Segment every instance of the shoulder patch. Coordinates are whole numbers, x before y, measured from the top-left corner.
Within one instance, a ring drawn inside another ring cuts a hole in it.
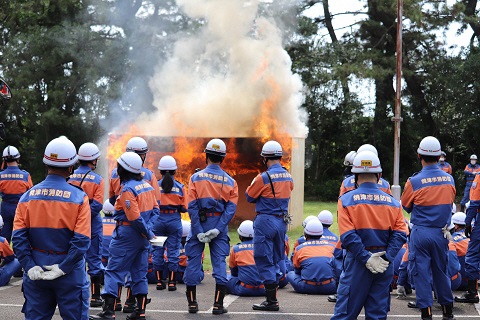
[[[125,202],[127,210],[128,208],[128,211],[131,207],[131,205],[130,200],[126,200]]]

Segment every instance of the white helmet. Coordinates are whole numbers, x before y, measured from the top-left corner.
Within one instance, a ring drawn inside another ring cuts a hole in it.
[[[110,202],[108,198],[103,204],[103,206],[102,211],[106,214],[110,214],[111,216],[114,212],[114,207]]]
[[[92,161],[99,158],[101,154],[99,149],[94,143],[88,142],[81,145],[78,150],[78,158],[79,160],[88,161]]]
[[[315,218],[317,218],[317,217],[313,215],[310,215],[306,217],[302,223],[302,227],[305,228],[305,227],[309,221]]]
[[[133,152],[125,152],[117,159],[117,163],[119,163],[124,169],[128,171],[136,174],[140,174],[143,163],[143,162],[139,155]]]
[[[473,154],[470,156],[470,160],[477,160],[477,156],[474,154]]]
[[[275,157],[282,157],[283,155],[283,151],[281,145],[276,141],[267,141],[263,146],[262,149],[260,156],[268,158]]]
[[[15,160],[20,158],[20,154],[17,148],[9,145],[3,151],[3,160]]]
[[[463,212],[457,212],[452,216],[451,221],[452,223],[461,225],[465,225],[466,214]]]
[[[208,142],[204,151],[205,153],[219,156],[224,157],[226,156],[226,147],[225,143],[222,140],[218,139],[213,139]]]
[[[355,157],[356,153],[355,151],[350,151],[345,157],[344,161],[344,165],[347,166],[352,166],[354,157]]]
[[[159,170],[170,170],[172,171],[177,169],[176,161],[175,160],[172,156],[168,155],[166,156],[164,156],[160,159],[158,167]]]
[[[4,225],[3,217],[0,215],[0,229],[2,229]]]
[[[441,154],[441,147],[440,143],[438,139],[432,136],[428,136],[424,138],[421,141],[417,150],[418,155],[433,156],[440,156]]]
[[[249,238],[253,238],[254,234],[253,223],[254,222],[250,220],[246,220],[242,222],[237,230],[238,234],[243,237]]]
[[[318,218],[321,223],[327,225],[332,225],[333,223],[333,214],[328,210],[323,210],[318,214]]]
[[[381,173],[382,170],[378,156],[374,153],[370,151],[362,151],[356,154],[351,172],[354,173]]]
[[[127,142],[126,151],[129,152],[134,152],[138,154],[146,154],[148,151],[148,146],[146,142],[143,138],[139,137],[133,137]]]
[[[191,228],[191,222],[185,220],[181,220],[182,226],[182,237],[187,237],[190,232]]]
[[[73,165],[77,162],[78,158],[77,154],[76,149],[73,143],[64,136],[61,136],[50,141],[46,146],[43,159],[43,163],[49,166],[56,167],[69,167]]]
[[[323,226],[321,222],[317,219],[311,219],[304,228],[304,233],[308,235],[315,236],[319,236],[323,235]]]
[[[363,151],[370,151],[374,153],[374,154],[378,156],[378,152],[376,148],[373,145],[369,144],[364,144],[358,148],[357,153],[357,154]]]

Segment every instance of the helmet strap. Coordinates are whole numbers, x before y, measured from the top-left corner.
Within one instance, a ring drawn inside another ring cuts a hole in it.
[[[142,164],[145,163],[146,158],[147,154],[145,153],[143,154],[139,154],[139,155],[142,160]]]
[[[90,162],[91,164],[91,169],[94,170],[98,167],[97,166],[98,159],[96,159]]]

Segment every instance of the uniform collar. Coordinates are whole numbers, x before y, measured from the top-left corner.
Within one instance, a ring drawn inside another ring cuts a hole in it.
[[[66,182],[66,178],[63,177],[59,175],[55,174],[48,174],[45,180],[48,181],[61,181]]]
[[[360,184],[357,189],[378,189],[378,183],[369,182],[365,182],[361,184]]]
[[[421,169],[424,170],[430,170],[439,169],[439,168],[438,164],[433,164],[425,166]]]
[[[267,171],[277,168],[282,168],[281,164],[277,163],[276,163],[272,165],[267,169]]]

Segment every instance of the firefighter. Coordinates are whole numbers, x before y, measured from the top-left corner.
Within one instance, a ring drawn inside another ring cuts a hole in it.
[[[2,199],[0,206],[0,213],[4,222],[4,227],[0,232],[0,236],[5,237],[9,243],[11,240],[14,217],[18,202],[23,193],[30,189],[33,185],[30,175],[27,171],[19,169],[18,167],[20,156],[18,149],[13,146],[7,146],[3,151],[3,160],[7,167],[0,173],[0,196]]]
[[[162,275],[163,271],[168,271],[168,291],[176,291],[176,273],[178,269],[180,244],[182,236],[182,232],[181,213],[187,211],[187,204],[186,189],[183,184],[174,179],[177,168],[176,160],[171,156],[166,155],[160,159],[158,168],[163,178],[158,183],[161,192],[160,207],[160,214],[157,221],[154,226],[153,230],[156,236],[168,236],[163,247],[157,246],[153,248],[153,268],[156,274],[157,286],[157,290],[162,290],[166,288]],[[164,262],[164,248],[166,248],[168,263]]]
[[[422,165],[422,170],[409,178],[405,185],[401,200],[402,206],[411,216],[412,230],[410,234],[409,251],[409,272],[412,276],[416,292],[416,306],[421,309],[422,319],[432,319],[431,307],[433,302],[431,290],[432,277],[437,296],[437,300],[442,306],[444,319],[453,319],[453,297],[451,289],[451,282],[447,272],[448,262],[448,246],[451,235],[447,228],[450,224],[452,203],[455,197],[455,185],[453,177],[438,168],[438,160],[441,155],[441,148],[440,143],[435,137],[429,136],[422,139],[417,150],[418,157]]]
[[[263,146],[260,154],[268,170],[256,176],[249,187],[246,190],[246,195],[247,201],[256,204],[256,217],[254,221],[254,256],[258,271],[265,287],[266,293],[266,300],[259,304],[253,304],[253,310],[274,311],[279,311],[279,304],[277,298],[277,290],[279,282],[277,275],[277,270],[280,260],[283,259],[285,251],[285,237],[287,224],[290,217],[288,213],[288,205],[290,200],[290,196],[294,186],[293,180],[289,172],[281,166],[281,159],[283,155],[283,151],[281,145],[276,141],[268,141]]]
[[[370,151],[361,151],[356,154],[351,172],[355,174],[355,182],[359,187],[340,197],[338,203],[338,223],[342,245],[347,251],[344,261],[344,265],[337,291],[338,296],[332,319],[356,319],[363,307],[366,319],[386,319],[389,310],[390,294],[390,286],[393,276],[393,260],[402,246],[406,241],[406,228],[400,204],[391,196],[380,190],[378,183],[382,172],[378,156]]]
[[[25,301],[23,310],[27,319],[52,319],[57,303],[62,319],[88,319],[89,297],[89,283],[86,271],[85,255],[90,245],[90,231],[91,218],[90,207],[88,197],[84,191],[66,182],[67,178],[73,173],[74,166],[78,159],[75,147],[71,141],[63,136],[49,141],[44,153],[43,162],[47,168],[47,175],[46,179],[33,187],[21,197],[18,205],[14,222],[13,239],[13,248],[25,272],[23,279],[23,290]]]
[[[452,169],[451,165],[447,162],[446,161],[446,154],[443,150],[439,159],[439,168],[444,171],[452,175]]]
[[[465,263],[465,257],[467,252],[468,244],[470,239],[465,236],[465,224],[466,214],[462,212],[456,212],[452,217],[452,222],[454,225],[454,231],[452,235],[452,239],[456,250],[457,256],[461,266],[460,272],[462,277],[462,282],[458,290],[467,290],[468,286],[468,280],[466,276]]]
[[[108,264],[109,254],[109,248],[112,237],[113,232],[116,226],[116,222],[113,218],[114,210],[114,206],[111,204],[109,199],[105,199],[102,209],[104,215],[102,218],[103,229],[102,250],[102,263],[105,269]],[[115,305],[115,311],[122,311],[121,295],[123,287],[123,285],[119,285],[118,293]],[[102,285],[103,283],[103,276],[102,278]]]
[[[299,245],[303,244],[306,240],[306,239],[305,235],[302,235],[295,241],[293,251],[291,256],[291,260],[293,261],[293,257],[296,249]],[[318,219],[317,217],[313,215],[310,215],[306,217],[302,223],[302,227],[305,228],[307,223],[311,220],[314,219]]]
[[[480,172],[480,166],[477,162],[477,157],[474,153],[470,157],[470,161],[466,166],[464,170],[465,178],[465,187],[463,197],[460,202],[461,208],[460,212],[465,212],[466,208],[465,206],[468,201],[470,201],[470,190],[477,173]]]
[[[324,231],[322,224],[318,219],[312,219],[306,225],[304,229],[304,233],[306,240],[304,243],[297,247],[294,257],[294,271],[290,271],[286,277],[296,292],[311,294],[332,294],[336,292],[336,286],[334,278],[334,270],[332,264],[333,253],[334,247],[326,240],[321,239]]]
[[[0,287],[4,286],[9,283],[10,280],[13,275],[21,270],[21,266],[13,251],[10,246],[8,242],[4,237],[0,236]],[[4,224],[3,221],[2,216],[0,216],[0,232],[2,229]]]
[[[125,152],[117,160],[117,170],[121,184],[121,190],[115,204],[114,220],[116,221],[116,227],[113,233],[110,245],[110,255],[105,273],[105,284],[102,296],[105,300],[102,312],[95,316],[90,316],[90,319],[115,319],[115,302],[118,292],[118,284],[123,282],[126,275],[130,272],[132,294],[136,299],[136,307],[133,313],[128,315],[126,319],[145,319],[145,307],[147,303],[148,284],[146,276],[148,271],[148,257],[150,245],[149,241],[154,235],[147,222],[150,217],[158,214],[158,205],[153,187],[142,179],[142,158],[134,152]]]
[[[191,231],[191,222],[186,220],[181,220],[182,226],[182,230],[181,247],[179,253],[179,263],[176,275],[176,281],[180,283],[184,283],[183,280],[184,273],[187,265],[187,257],[185,253],[185,250],[186,240],[189,235]],[[204,277],[203,268],[202,268],[200,277],[200,281],[203,281]],[[203,262],[203,256],[202,258],[202,264]]]
[[[353,160],[356,154],[356,151],[350,151],[345,157],[344,162],[345,170],[344,168],[343,175],[343,179],[352,176],[351,170],[353,162]]]
[[[144,167],[144,165],[148,151],[149,151],[147,143],[142,137],[132,137],[127,143],[126,148],[126,152],[133,152],[139,155],[142,161],[141,174],[143,179],[149,183],[154,188],[155,194],[158,204],[160,204],[160,193],[156,176],[154,175],[152,171]],[[109,183],[109,199],[112,205],[115,205],[115,201],[121,191],[120,179],[116,168],[112,170],[112,171]],[[130,276],[127,275],[126,287],[127,289],[127,296],[123,310],[124,313],[130,313],[134,311],[136,307],[136,299],[132,294],[132,290],[130,284]],[[151,228],[156,218],[153,214],[150,218],[145,217],[146,221],[145,221]],[[119,287],[119,293],[122,291]]]
[[[212,313],[217,314],[227,313],[227,309],[223,305],[227,282],[226,261],[230,249],[228,233],[228,225],[235,213],[238,199],[238,187],[235,180],[219,167],[226,156],[226,145],[221,139],[212,139],[207,144],[205,150],[207,167],[193,174],[189,181],[188,192],[188,210],[191,221],[191,233],[185,246],[185,251],[188,258],[188,263],[184,275],[184,282],[186,286],[186,293],[189,313],[198,313],[198,304],[196,298],[196,287],[201,281],[203,272],[202,267],[202,255],[205,247],[205,243],[209,243],[214,278],[216,283],[214,303]]]
[[[265,289],[254,262],[254,247],[253,238],[254,236],[253,221],[249,220],[246,220],[242,222],[237,230],[240,241],[241,242],[232,247],[230,253],[229,264],[231,275],[227,284],[227,291],[232,294],[240,296],[265,296]]]
[[[480,264],[480,229],[477,225],[480,220],[480,215],[478,214],[480,210],[480,175],[476,175],[470,190],[470,202],[468,208],[466,209],[466,213],[464,233],[467,238],[470,238],[465,257],[465,276],[468,280],[468,288],[466,292],[460,296],[455,297],[455,301],[466,303],[479,303],[479,298],[477,290],[478,288],[479,270]],[[472,221],[475,220],[475,226],[472,227]]]
[[[91,243],[86,255],[86,259],[91,285],[91,294],[90,307],[101,307],[103,302],[100,295],[100,288],[103,275],[102,258],[102,242],[103,238],[102,234],[103,228],[102,219],[100,213],[103,207],[104,189],[104,181],[103,177],[94,172],[97,166],[98,159],[100,156],[100,150],[95,144],[88,142],[81,145],[78,150],[78,158],[80,165],[69,178],[69,183],[82,188],[89,198],[91,213]]]
[[[135,152],[141,157],[142,161],[142,169],[141,167],[142,175],[143,179],[145,180],[154,188],[157,201],[160,205],[160,193],[156,177],[151,170],[143,166],[145,162],[148,151],[149,151],[147,143],[143,138],[139,137],[132,137],[127,143],[126,148],[126,152]],[[118,195],[120,191],[120,180],[116,169],[113,169],[111,175],[109,183],[109,198],[113,206],[115,204],[115,200]]]
[[[348,177],[347,177],[343,180],[340,188],[339,197],[341,196],[348,191],[355,189],[355,181],[354,177],[350,176]],[[381,176],[378,182],[379,186],[380,189],[388,194],[392,195],[390,187],[390,184],[382,177]],[[370,151],[374,153],[378,156],[378,152],[377,150],[373,145],[369,144],[365,144],[361,146],[357,150],[356,154],[357,154],[362,151]]]
[[[330,232],[329,228],[333,223],[333,214],[328,210],[322,210],[318,215],[318,220],[322,223],[323,229],[322,241],[323,240],[325,240],[329,242],[335,247],[339,239],[337,235],[335,235],[331,230]]]

